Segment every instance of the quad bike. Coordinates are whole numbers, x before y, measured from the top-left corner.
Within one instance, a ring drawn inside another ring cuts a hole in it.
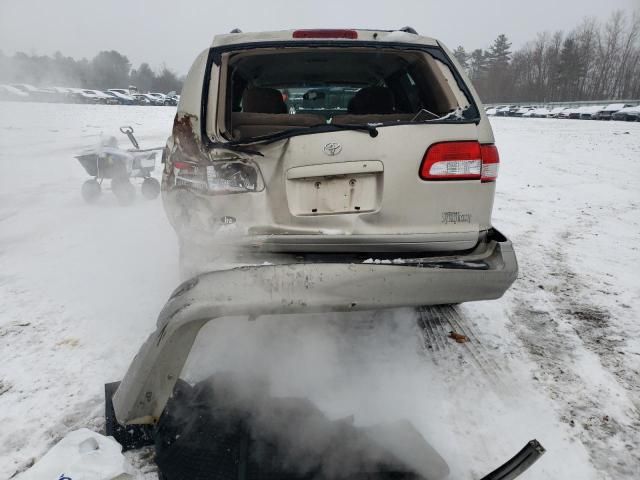
[[[161,148],[141,149],[133,134],[134,130],[129,125],[119,128],[122,133],[127,135],[134,148],[128,150],[124,150],[118,147],[117,138],[110,136],[102,139],[99,145],[86,150],[76,157],[87,173],[94,178],[86,181],[82,186],[81,192],[83,199],[88,203],[94,203],[100,197],[102,190],[102,185],[105,179],[111,179],[111,189],[120,204],[124,206],[131,204],[135,198],[135,189],[130,179],[142,179],[141,192],[146,199],[152,200],[158,197],[160,190],[160,183],[150,175],[155,167],[156,151]]]

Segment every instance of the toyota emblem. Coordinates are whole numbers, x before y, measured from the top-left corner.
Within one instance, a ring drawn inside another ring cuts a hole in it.
[[[327,143],[324,147],[323,149],[326,155],[333,156],[340,154],[342,147],[339,143],[334,142],[330,143]]]

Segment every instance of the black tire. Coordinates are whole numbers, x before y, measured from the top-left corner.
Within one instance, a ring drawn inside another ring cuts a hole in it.
[[[95,179],[91,179],[84,182],[81,189],[81,193],[84,200],[88,203],[94,203],[98,199],[101,194],[101,185]]]
[[[149,200],[153,200],[157,198],[160,193],[160,184],[158,180],[154,178],[148,177],[150,178],[145,178],[142,184],[141,188],[141,192],[144,198]]]
[[[133,186],[128,178],[114,178],[111,182],[111,187],[113,192],[121,206],[127,206],[132,204],[135,199],[135,187]]]

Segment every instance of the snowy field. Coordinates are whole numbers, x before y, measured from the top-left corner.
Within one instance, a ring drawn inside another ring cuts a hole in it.
[[[195,381],[206,372],[245,367],[269,379],[276,394],[308,396],[332,418],[353,414],[358,425],[407,417],[450,464],[453,480],[477,479],[506,460],[534,437],[547,448],[547,453],[522,479],[640,479],[640,275],[640,124],[573,120],[492,118],[502,162],[494,213],[495,225],[514,241],[520,264],[520,278],[502,300],[464,304],[445,321],[407,310],[369,314],[272,318],[250,322],[228,321],[206,327],[183,375]],[[159,201],[145,201],[139,194],[134,206],[122,208],[108,191],[95,206],[83,203],[79,186],[88,177],[72,155],[95,142],[101,132],[118,136],[123,147],[127,141],[116,127],[133,125],[142,147],[161,146],[170,132],[174,108],[0,103],[0,479],[9,478],[26,469],[67,433],[78,428],[103,429],[103,383],[120,379],[140,344],[153,329],[156,315],[178,282],[177,245]],[[156,478],[147,451],[126,454],[145,478]],[[457,344],[446,339],[446,327],[454,323],[471,338],[470,344]]]

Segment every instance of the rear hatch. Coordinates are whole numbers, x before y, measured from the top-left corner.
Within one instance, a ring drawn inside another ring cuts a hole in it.
[[[268,208],[252,219],[249,234],[262,237],[259,243],[277,244],[284,250],[325,248],[335,250],[401,251],[414,250],[452,251],[472,248],[477,242],[480,231],[489,228],[495,183],[483,182],[479,179],[453,180],[449,179],[425,180],[420,176],[422,162],[431,145],[452,145],[476,145],[478,138],[477,126],[471,124],[457,125],[400,125],[392,127],[379,127],[377,138],[359,131],[328,132],[297,137],[260,148],[265,157],[257,160],[269,188],[264,189]],[[340,153],[327,155],[327,151]]]
[[[217,195],[210,203],[238,221],[250,244],[267,250],[400,252],[405,251],[456,251],[474,248],[482,231],[489,229],[494,193],[497,155],[488,123],[453,61],[440,46],[323,40],[316,42],[279,44],[269,43],[240,45],[219,51],[218,79],[217,106],[209,109],[206,137],[210,151],[217,152],[227,148],[256,168],[260,178],[253,192],[224,199]]]

